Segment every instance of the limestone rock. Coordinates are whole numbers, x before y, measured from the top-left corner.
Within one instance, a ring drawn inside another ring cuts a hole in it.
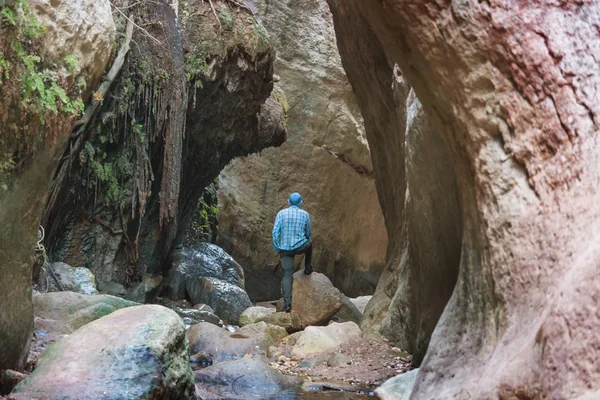
[[[275,308],[271,308],[256,306],[246,309],[241,315],[239,321],[242,326],[258,322],[264,320],[264,318],[273,313],[277,310]]]
[[[236,399],[264,398],[272,396],[286,390],[296,388],[302,384],[299,378],[285,375],[271,368],[263,362],[255,358],[245,358],[237,360],[219,363],[212,366],[195,372],[196,390],[200,398],[207,399],[219,398]]]
[[[155,276],[145,276],[140,283],[139,283],[131,289],[126,297],[129,300],[139,303],[149,303],[153,301],[160,289],[161,284],[163,280],[163,276],[157,275]]]
[[[411,392],[412,392],[419,369],[415,369],[410,371],[389,379],[374,391],[377,397],[382,400],[409,400]]]
[[[286,329],[280,326],[267,324],[263,321],[256,323],[247,325],[240,328],[239,333],[245,335],[258,335],[264,338],[260,346],[264,349],[267,349],[271,346],[277,346],[282,339],[288,336]]]
[[[98,289],[101,293],[121,297],[125,297],[127,294],[127,289],[122,285],[115,282],[107,282],[99,281],[97,285]]]
[[[347,322],[343,323],[333,323],[325,327],[309,326],[300,335],[292,350],[292,358],[301,359],[311,355],[329,351],[334,349],[350,339],[361,336],[362,332],[356,323],[352,322]]]
[[[186,326],[191,326],[201,322],[208,322],[218,326],[222,326],[223,322],[220,318],[210,311],[204,310],[182,308],[180,307],[168,307],[174,311],[183,319]],[[205,306],[206,309],[211,307]]]
[[[600,391],[599,371],[587,367],[596,363],[596,355],[588,350],[600,347],[599,320],[596,310],[600,284],[597,232],[600,219],[600,201],[597,137],[598,103],[595,99],[600,88],[600,66],[588,58],[597,52],[599,38],[594,29],[600,13],[597,2],[574,3],[524,2],[486,3],[455,1],[431,7],[406,0],[394,0],[385,2],[328,0],[333,13],[340,46],[356,50],[346,53],[345,65],[367,64],[374,75],[386,76],[390,65],[397,62],[426,110],[433,118],[435,130],[448,145],[460,195],[461,243],[461,254],[457,284],[435,328],[410,399],[453,398],[584,398]],[[366,120],[368,114],[390,119],[392,112],[361,107]],[[371,85],[372,94],[380,87],[364,74],[355,79]],[[382,58],[361,50],[379,48]]]
[[[185,299],[186,281],[201,277],[210,277],[219,279],[244,289],[244,273],[242,268],[232,257],[219,247],[215,245],[207,243],[201,243],[191,249],[176,249],[171,254],[171,261],[167,276],[165,296],[173,300],[178,300]]]
[[[102,295],[90,296],[72,292],[53,292],[34,296],[33,301],[35,320],[35,329],[43,329],[60,334],[69,334],[83,326],[89,323],[114,312],[120,309],[139,305],[139,304],[116,297],[108,295]]]
[[[362,296],[355,298],[351,298],[349,299],[360,312],[363,313],[367,305],[372,298],[374,296]]]
[[[147,305],[120,310],[87,325],[50,346],[40,359],[34,372],[17,386],[10,397],[16,400],[36,398],[58,399],[66,398],[104,399],[108,398],[162,399],[169,398],[193,399],[193,376],[188,360],[188,347],[184,325],[176,313],[161,306]]]
[[[41,274],[38,281],[43,288],[47,288],[47,292],[66,291],[75,292],[87,295],[94,295],[98,294],[94,275],[87,268],[77,267],[72,267],[67,264],[60,262],[55,262],[46,267],[48,269]],[[54,276],[58,280],[58,284],[55,280]]]
[[[289,335],[282,339],[281,344],[285,345],[294,346],[302,333],[302,331],[298,331]]]
[[[314,272],[309,275],[304,275],[303,270],[296,272],[293,276],[292,305],[292,313],[297,314],[303,326],[320,325],[326,324],[334,315],[343,309],[340,319],[353,320],[360,323],[361,314],[345,295],[338,290],[325,275]]]
[[[276,325],[284,328],[290,333],[296,332],[303,329],[304,325],[298,316],[295,312],[288,313],[282,312],[276,312],[268,315],[262,318],[262,321],[272,325]]]
[[[376,191],[372,163],[361,117],[352,91],[341,65],[329,10],[325,0],[294,1],[284,0],[269,3],[258,0],[245,1],[265,27],[279,54],[275,68],[285,95],[279,99],[287,108],[288,141],[278,149],[267,149],[260,154],[233,161],[221,174],[219,180],[219,244],[245,268],[249,294],[253,301],[269,300],[280,297],[281,274],[272,274],[279,259],[272,249],[270,235],[276,213],[285,206],[288,194],[298,190],[303,196],[314,227],[314,262],[316,270],[325,274],[346,294],[355,296],[372,293],[385,262],[387,238]]]
[[[25,101],[22,75],[24,66],[7,38],[24,31],[18,12],[14,12],[18,25],[3,23],[0,31],[0,51],[9,65],[3,72],[3,83],[0,92],[0,162],[3,166],[0,176],[0,227],[0,303],[4,309],[0,314],[0,370],[9,369],[22,370],[27,355],[33,321],[33,310],[31,296],[31,257],[35,248],[42,210],[51,188],[52,179],[71,133],[72,124],[78,116],[65,110],[64,103],[57,98],[57,113],[46,107],[38,107],[39,91],[30,88],[29,100]],[[39,25],[46,27],[46,34],[34,40],[21,36],[19,40],[27,41],[25,57],[41,57],[35,68],[44,66],[72,101],[89,99],[113,54],[114,40],[114,24],[109,1],[31,0],[28,4]],[[77,67],[72,73],[63,68],[67,53],[77,56]],[[21,3],[3,2],[3,10]],[[87,88],[80,96],[80,84]],[[44,90],[50,89],[50,82],[46,82]],[[30,46],[39,52],[30,53]]]
[[[200,277],[186,282],[186,291],[189,298],[194,304],[201,303],[208,304],[221,319],[228,324],[237,324],[243,311],[252,306],[252,304],[246,292],[239,287],[230,283],[214,278],[208,278]]]

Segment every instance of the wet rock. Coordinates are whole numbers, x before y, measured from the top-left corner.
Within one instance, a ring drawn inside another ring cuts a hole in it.
[[[260,346],[267,349],[271,346],[277,346],[283,338],[289,335],[286,330],[282,327],[274,325],[270,325],[261,320],[261,322],[244,326],[239,331],[240,334],[246,334],[250,336],[255,335],[262,335],[264,338]]]
[[[302,382],[299,378],[285,375],[275,370],[256,358],[245,358],[237,360],[219,363],[212,366],[195,372],[196,392],[201,399],[217,399],[221,398],[234,399],[263,399],[289,389],[300,386]]]
[[[328,351],[333,349],[350,339],[361,336],[362,332],[356,323],[352,322],[346,322],[344,323],[333,323],[325,327],[309,326],[302,332],[292,350],[292,357],[298,359],[306,358],[308,356]]]
[[[297,366],[300,368],[314,368],[322,364],[322,360],[315,358],[311,358],[300,361]]]
[[[388,380],[375,390],[376,395],[382,400],[408,400],[413,389],[419,369],[415,369],[392,378]]]
[[[96,287],[95,277],[89,269],[80,267],[72,267],[66,263],[58,262],[47,265],[45,272],[43,269],[38,280],[41,287],[46,289],[47,292],[67,291],[80,293],[86,295],[95,295],[99,293]]]
[[[314,272],[309,275],[305,275],[302,269],[293,275],[292,307],[293,313],[297,314],[303,326],[322,325],[326,324],[334,315],[341,311],[340,320],[350,320],[359,323],[362,315],[349,299],[337,289],[325,275]]]
[[[194,304],[192,308],[197,310],[211,312],[209,313],[214,313],[214,310],[209,306],[205,304],[199,303],[201,304]]]
[[[331,355],[327,361],[327,365],[331,367],[337,367],[344,366],[348,365],[352,363],[352,358],[346,355],[339,353],[335,353]]]
[[[33,301],[35,320],[35,330],[43,330],[59,334],[69,334],[87,324],[120,309],[140,305],[136,303],[117,297],[108,295],[101,295],[89,296],[71,292],[53,292],[34,296]]]
[[[223,321],[217,316],[213,313],[209,311],[203,310],[182,308],[180,307],[168,307],[177,313],[184,321],[187,326],[191,326],[197,324],[201,322],[208,322],[212,324],[216,325],[220,327],[223,325]],[[204,309],[209,309],[211,308],[205,305]]]
[[[242,268],[235,260],[219,247],[215,245],[207,243],[200,243],[196,247],[189,249],[184,248],[173,250],[171,254],[171,265],[167,273],[165,292],[165,296],[173,300],[180,300],[185,298],[186,292],[186,282],[195,280],[200,277],[209,277],[219,279],[244,289],[244,273]]]
[[[108,399],[184,399],[193,398],[193,377],[189,362],[188,345],[185,334],[185,326],[175,312],[163,307],[155,305],[145,305],[120,310],[87,325],[50,346],[40,359],[34,372],[17,386],[11,396],[16,400],[36,398],[60,399],[65,398]]]
[[[202,303],[209,305],[220,318],[227,324],[238,324],[241,315],[243,311],[252,306],[252,304],[246,292],[240,287],[224,281],[214,278],[199,277],[186,282],[186,292],[193,304]]]
[[[186,334],[190,344],[190,354],[202,353],[216,361],[230,360],[244,357],[247,354],[266,354],[268,347],[264,347],[264,335],[254,334],[231,333],[226,330],[206,322],[202,322],[193,326],[188,329]]]
[[[163,277],[159,275],[155,276],[147,276],[142,279],[142,281],[131,289],[126,297],[128,300],[143,304],[152,302],[155,298],[160,289],[161,284],[163,280]]]
[[[268,307],[255,306],[246,309],[241,315],[239,321],[241,325],[246,325],[258,322],[264,320],[264,317],[268,316],[276,311],[274,307]]]

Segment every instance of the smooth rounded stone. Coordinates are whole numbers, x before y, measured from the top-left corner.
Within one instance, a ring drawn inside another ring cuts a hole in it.
[[[276,359],[283,354],[279,349],[277,346],[269,346],[268,350],[267,351],[267,357],[271,359]]]
[[[335,353],[331,355],[327,361],[327,365],[331,367],[337,367],[344,366],[348,365],[352,363],[352,358],[346,355],[339,353]]]
[[[262,321],[266,322],[267,324],[280,326],[286,329],[290,333],[296,332],[303,329],[303,325],[300,320],[299,316],[294,312],[289,313],[281,312],[275,312],[277,313],[272,313],[262,318]]]
[[[311,359],[306,359],[299,362],[297,366],[300,368],[314,368],[322,364],[322,361],[316,358],[309,358]]]
[[[179,307],[168,307],[174,311],[183,319],[186,324],[191,326],[201,322],[208,322],[221,327],[223,323],[220,318],[211,312],[203,310],[183,308]],[[207,309],[211,307],[206,306]]]
[[[164,307],[156,305],[143,305],[120,310],[87,325],[50,346],[42,356],[32,374],[18,385],[11,396],[16,400],[37,398],[56,399],[189,399],[193,398],[193,374],[189,363],[188,344],[185,334],[185,326],[176,313]]]
[[[56,262],[47,265],[45,270],[40,275],[38,282],[42,288],[46,289],[47,292],[51,292],[66,291],[75,292],[87,295],[97,295],[98,291],[96,286],[95,277],[89,269],[81,267],[74,267],[62,262]],[[58,281],[56,283],[55,276]]]
[[[145,276],[140,283],[139,283],[131,289],[126,297],[129,300],[144,304],[144,303],[148,303],[153,302],[160,289],[163,277],[159,275],[155,276]]]
[[[190,344],[190,355],[194,355],[200,353],[212,359],[216,362],[224,360],[230,360],[244,357],[247,354],[266,354],[269,344],[265,347],[264,335],[256,334],[231,333],[210,323],[204,322],[192,326],[188,329],[186,334]]]
[[[238,360],[222,362],[195,372],[196,393],[199,398],[206,399],[263,399],[281,392],[301,386],[302,382],[299,378],[285,375],[267,365],[263,362],[255,358],[244,358]]]
[[[367,305],[372,298],[374,296],[370,295],[372,296],[361,296],[354,298],[349,298],[349,299],[354,305],[357,308],[359,312],[364,313],[364,311]]]
[[[107,295],[100,295],[90,296],[72,292],[54,292],[34,296],[33,301],[36,330],[46,330],[58,334],[69,334],[81,327],[89,323],[114,312],[120,309],[139,305],[138,303],[132,302],[118,297]]]
[[[170,255],[171,265],[167,273],[166,278],[165,296],[173,300],[181,300],[186,298],[186,282],[201,277],[210,277],[222,280],[243,289],[245,288],[244,272],[242,268],[232,257],[219,247],[215,245],[207,243],[201,243],[192,249],[183,248],[174,250]]]
[[[98,290],[104,294],[106,294],[121,297],[125,297],[127,294],[127,289],[122,285],[118,283],[114,282],[107,282],[99,281],[97,285]]]
[[[352,321],[358,323],[362,320],[362,315],[349,299],[337,289],[325,275],[315,272],[309,275],[305,275],[302,269],[293,275],[292,308],[292,312],[298,315],[302,323],[302,327],[317,325],[324,325],[335,315],[339,313],[338,322]]]
[[[362,332],[357,324],[353,322],[347,322],[343,323],[333,323],[325,327],[313,326],[309,326],[302,332],[292,350],[292,358],[298,359],[302,359],[308,356],[329,351],[334,349],[350,339],[361,336]]]
[[[241,326],[255,323],[264,320],[263,318],[275,312],[277,310],[273,307],[268,307],[254,306],[248,308],[241,314],[239,322]]]
[[[287,331],[282,327],[274,325],[270,325],[262,321],[254,324],[250,324],[240,328],[239,332],[240,334],[257,335],[264,335],[264,341],[262,347],[267,348],[274,345],[278,345],[282,339],[288,336]]]
[[[409,400],[413,388],[418,374],[419,369],[415,369],[394,377],[388,380],[375,390],[375,394],[382,400]]]
[[[214,309],[215,314],[222,318],[225,323],[230,324],[238,324],[241,315],[243,311],[252,306],[252,304],[246,292],[241,288],[228,282],[213,278],[200,277],[186,281],[186,291],[189,298],[194,304],[201,303],[207,304]]]

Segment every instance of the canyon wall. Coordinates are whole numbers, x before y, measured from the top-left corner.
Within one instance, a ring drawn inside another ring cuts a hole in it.
[[[398,63],[442,139],[448,144],[460,195],[463,234],[457,285],[435,329],[411,397],[417,399],[472,398],[595,398],[600,390],[595,350],[600,344],[597,298],[600,294],[599,253],[596,237],[600,223],[598,122],[599,107],[597,97],[600,72],[597,28],[600,22],[600,8],[595,2],[523,2],[433,1],[415,2],[402,0],[349,2],[330,0],[340,44],[354,39],[342,33],[352,27],[352,15],[360,15],[387,59]],[[372,63],[372,69],[385,70],[388,63]]]
[[[71,133],[71,128],[85,101],[96,87],[112,55],[114,38],[114,27],[109,1],[79,1],[59,0],[50,2],[42,0],[31,0],[27,3],[16,2],[0,5],[0,122],[0,305],[0,369],[22,369],[26,360],[33,323],[33,310],[31,300],[31,272],[40,217],[51,183],[53,174]]]
[[[275,216],[280,209],[287,206],[287,196],[297,190],[304,198],[304,208],[310,213],[313,227],[315,269],[327,275],[339,289],[351,297],[373,292],[385,263],[387,240],[384,222],[378,199],[370,152],[357,103],[341,65],[330,13],[325,0],[281,1],[251,1],[247,2],[268,31],[278,53],[275,69],[286,97],[288,141],[278,149],[266,149],[259,154],[236,160],[224,170],[219,179],[219,244],[244,266],[248,292],[254,300],[279,299],[281,275],[273,271],[279,261],[272,248],[271,233]]]

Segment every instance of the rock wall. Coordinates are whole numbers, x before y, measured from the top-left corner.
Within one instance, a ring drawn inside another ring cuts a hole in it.
[[[598,182],[600,178],[597,127],[599,108],[596,99],[599,83],[597,27],[600,19],[600,8],[595,2],[523,2],[427,1],[418,3],[404,0],[347,2],[330,0],[337,28],[349,24],[348,13],[362,14],[379,46],[385,50],[388,59],[398,62],[442,138],[448,142],[458,185],[462,210],[463,235],[458,283],[433,334],[411,397],[415,399],[470,398],[595,398],[600,392],[595,350],[600,344],[597,297],[600,293],[599,254],[596,238],[600,222]],[[387,66],[374,64],[377,70]]]
[[[112,54],[114,37],[114,25],[108,1],[30,0],[27,5],[20,2],[3,2],[0,6],[0,117],[0,301],[2,307],[0,314],[0,368],[22,369],[26,358],[33,321],[33,313],[31,301],[31,270],[40,216],[50,187],[53,174],[71,131],[71,125],[80,109],[79,101],[86,100],[97,85]],[[45,33],[40,31],[39,26],[45,26]]]
[[[235,161],[224,170],[220,177],[219,204],[219,242],[246,270],[247,290],[254,300],[272,300],[280,297],[280,275],[272,273],[279,257],[272,250],[271,231],[276,213],[286,205],[287,196],[295,190],[303,194],[306,210],[311,214],[314,236],[314,263],[317,271],[325,273],[343,293],[353,296],[372,293],[385,263],[386,232],[377,196],[372,162],[356,100],[341,66],[330,13],[325,0],[247,1],[267,30],[278,52],[276,72],[281,78],[280,85],[286,94],[288,141],[278,149],[268,149],[257,155]]]
[[[157,2],[132,4],[127,10],[135,20],[145,21],[145,31],[134,29],[131,47],[119,76],[96,115],[74,146],[68,150],[55,181],[55,194],[46,207],[43,222],[47,228],[50,257],[77,266],[89,268],[99,281],[133,285],[146,273],[162,273],[173,244],[180,243],[191,216],[196,211],[200,195],[231,159],[284,141],[283,108],[274,98],[269,98],[273,85],[272,78],[275,53],[262,26],[244,9],[225,2],[213,2],[217,16],[213,14],[210,4],[199,0],[179,1],[178,20],[169,4]],[[122,20],[120,25],[123,29],[127,21]]]

